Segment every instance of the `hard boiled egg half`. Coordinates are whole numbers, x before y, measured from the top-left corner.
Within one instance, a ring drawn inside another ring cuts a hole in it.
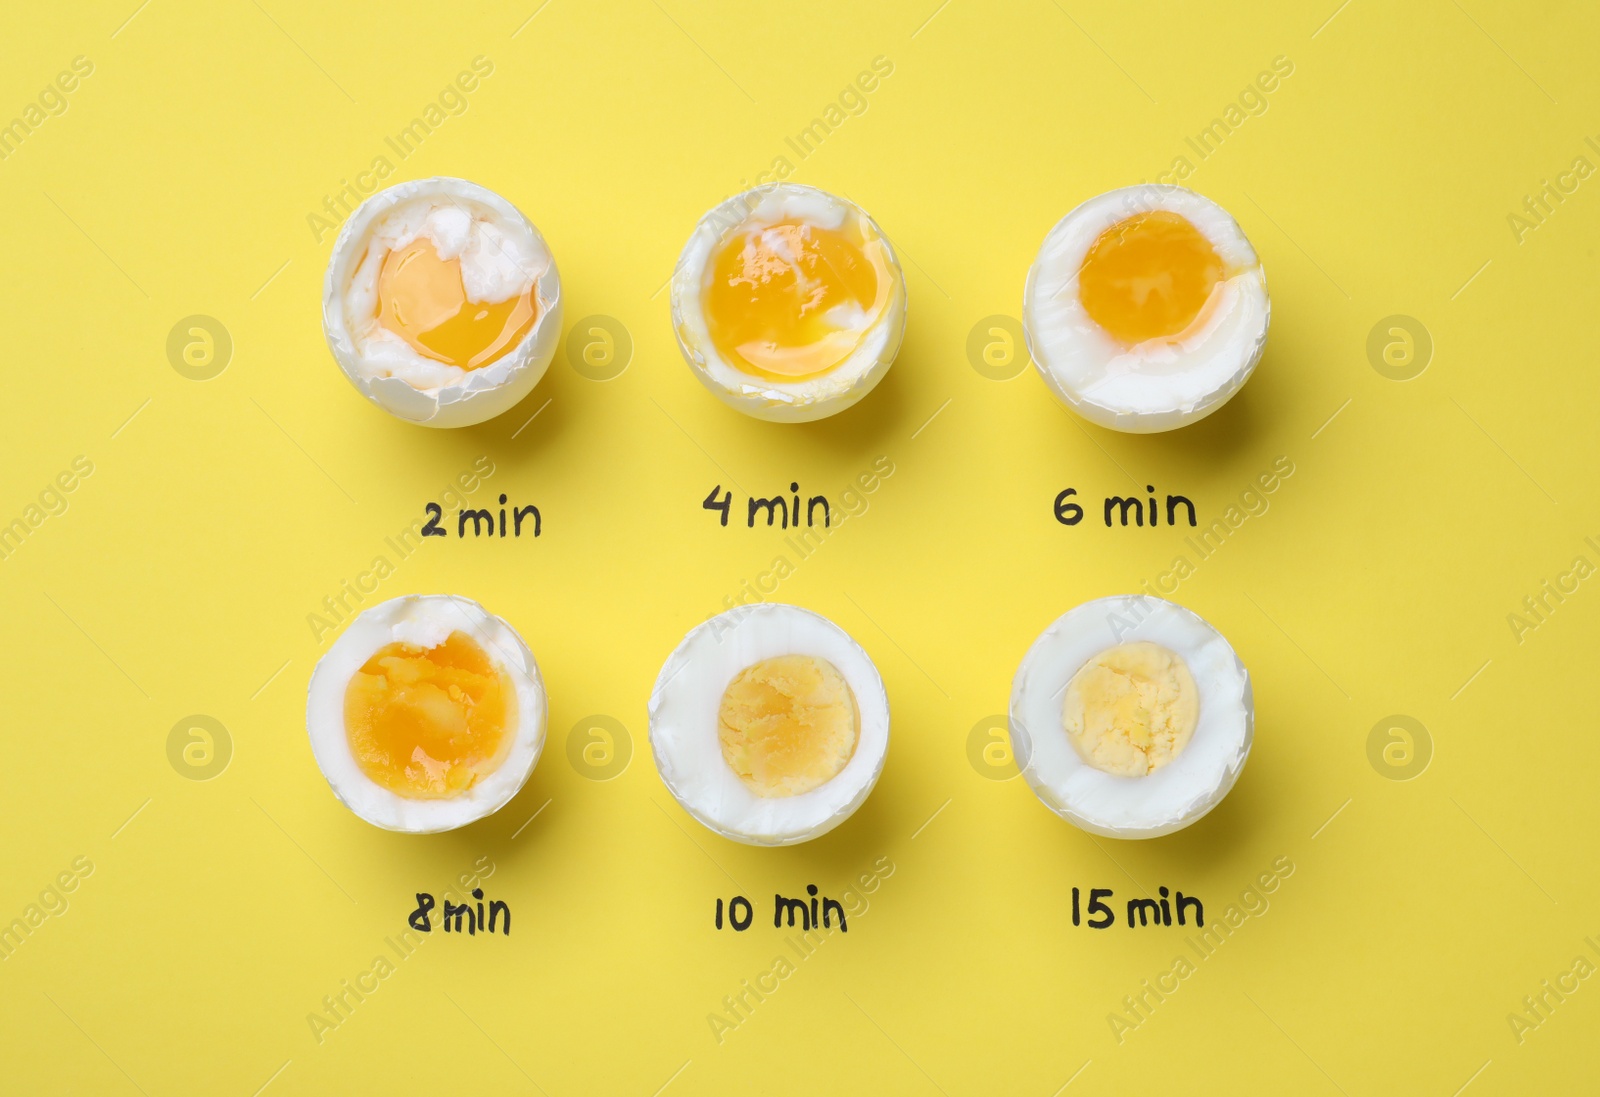
[[[888,744],[889,710],[883,683],[870,657],[847,633],[822,616],[788,604],[758,604],[733,608],[690,631],[664,664],[649,702],[650,740],[657,768],[668,789],[686,811],[717,834],[752,845],[788,845],[815,838],[839,825],[862,805],[882,772]]]
[[[1050,230],[1027,277],[1023,325],[1034,363],[1053,392],[1075,412],[1101,426],[1132,433],[1152,433],[1180,427],[1209,415],[1233,396],[1251,375],[1264,350],[1271,311],[1260,260],[1237,222],[1217,204],[1182,187],[1151,184],[1113,190],[1079,205]]]
[[[1254,710],[1250,676],[1226,640],[1202,618],[1174,603],[1147,596],[1114,596],[1081,604],[1055,621],[1031,646],[1016,673],[1009,707],[1013,750],[1031,787],[1045,805],[1087,832],[1114,838],[1153,838],[1187,827],[1215,807],[1232,788],[1247,759],[1253,736]]]
[[[395,598],[364,611],[353,620],[314,669],[308,693],[307,726],[314,757],[337,798],[361,818],[387,830],[430,834],[460,827],[498,811],[523,787],[539,758],[545,738],[547,703],[541,676],[532,653],[513,627],[472,600],[446,594]]]
[[[781,183],[759,187],[728,199],[701,218],[681,255],[671,283],[672,318],[680,349],[698,379],[723,402],[756,418],[782,422],[808,422],[840,412],[863,398],[884,376],[899,350],[905,326],[907,288],[891,244],[873,220],[853,202],[812,187]]]
[[[560,278],[541,234],[518,209],[495,192],[458,178],[432,178],[395,185],[368,198],[351,216],[337,237],[326,273],[323,302],[324,335],[337,363],[363,396],[401,419],[431,427],[458,427],[478,423],[504,412],[523,399],[546,372],[559,337],[561,314]]]

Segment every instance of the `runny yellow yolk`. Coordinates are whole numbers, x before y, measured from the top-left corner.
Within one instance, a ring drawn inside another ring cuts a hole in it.
[[[836,667],[825,659],[793,654],[760,661],[742,670],[726,689],[719,708],[718,733],[723,757],[750,791],[761,797],[791,796],[810,791],[836,776],[853,756],[859,737],[859,715],[853,692]]]
[[[430,239],[420,238],[386,256],[378,278],[378,322],[403,339],[422,356],[469,371],[489,365],[513,349],[529,331],[538,315],[532,288],[501,302],[486,304],[469,302],[463,283],[459,259],[442,260]]]
[[[448,798],[467,789],[498,766],[511,740],[517,712],[514,687],[472,637],[456,630],[441,645],[428,649],[396,642],[379,649],[350,680],[344,699],[345,727],[352,752],[363,773],[380,786],[412,799]]]
[[[771,380],[794,381],[819,375],[842,363],[860,342],[859,317],[875,310],[888,295],[887,278],[865,254],[862,236],[790,220],[735,233],[715,257],[711,278],[702,303],[712,343],[733,367]]]
[[[1190,742],[1198,722],[1199,698],[1194,679],[1181,656],[1155,643],[1140,641],[1115,646],[1099,653],[1078,670],[1066,688],[1063,709],[1063,726],[1078,755],[1092,767],[1118,776],[1142,777],[1172,762]]]
[[[1079,270],[1079,298],[1086,311],[1100,327],[1121,342],[1132,345],[1152,339],[1176,336],[1188,328],[1204,308],[1215,286],[1225,277],[1224,264],[1209,240],[1185,218],[1168,210],[1136,214],[1106,229],[1092,245]]]

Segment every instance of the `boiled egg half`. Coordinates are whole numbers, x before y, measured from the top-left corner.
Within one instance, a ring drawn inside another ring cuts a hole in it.
[[[1010,720],[1014,752],[1031,787],[1046,806],[1087,832],[1114,838],[1150,838],[1181,830],[1211,811],[1232,788],[1247,759],[1253,737],[1254,709],[1250,676],[1226,640],[1201,617],[1171,602],[1149,596],[1114,596],[1081,604],[1055,621],[1031,646],[1018,668],[1011,695]]]
[[[684,809],[716,834],[751,845],[786,846],[814,838],[838,826],[864,802],[882,771],[888,746],[889,710],[883,683],[870,657],[846,632],[822,616],[788,604],[758,604],[734,608],[691,630],[663,665],[649,702],[649,734],[656,765],[665,785]]]
[[[364,611],[350,623],[315,668],[308,691],[307,726],[314,757],[337,798],[362,819],[389,830],[423,834],[451,830],[483,818],[504,806],[526,783],[540,755],[545,739],[547,704],[541,676],[531,651],[513,628],[472,600],[450,595],[410,595],[387,601]]]
[[[882,379],[899,350],[905,327],[907,288],[892,245],[872,219],[853,202],[812,187],[781,183],[759,187],[728,199],[702,217],[682,252],[671,283],[672,318],[680,350],[698,379],[723,402],[758,419],[802,423],[835,414],[857,403]]]
[[[337,363],[362,396],[401,419],[436,428],[476,424],[504,412],[524,398],[545,373],[554,353],[561,322],[560,281],[552,258],[539,231],[514,205],[492,191],[461,179],[433,178],[399,184],[369,197],[349,218],[336,240],[326,273],[323,302],[324,334]]]
[[[1091,422],[1124,432],[1151,433],[1177,428],[1207,416],[1236,394],[1255,369],[1266,343],[1271,308],[1259,258],[1237,222],[1214,202],[1182,187],[1149,184],[1113,190],[1081,204],[1056,224],[1047,236],[1027,277],[1023,324],[1032,359],[1048,386],[1067,406]]]

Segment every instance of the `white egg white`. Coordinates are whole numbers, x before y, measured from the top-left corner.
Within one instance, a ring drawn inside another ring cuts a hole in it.
[[[521,402],[544,375],[553,356],[561,327],[560,279],[551,255],[539,231],[516,207],[495,192],[461,179],[438,177],[397,184],[369,197],[348,219],[334,244],[324,282],[323,318],[326,341],[341,369],[366,399],[403,420],[431,427],[461,427],[485,421]],[[495,304],[533,288],[539,316],[516,347],[490,365],[471,371],[428,359],[378,322],[377,280],[386,255],[426,236],[444,259],[460,259],[463,284],[471,301]]]
[[[512,626],[469,599],[451,595],[407,595],[373,606],[352,620],[314,669],[308,690],[307,728],[314,757],[337,798],[362,819],[384,829],[412,833],[432,833],[455,829],[490,815],[510,801],[528,780],[543,749],[548,707],[542,679],[532,652]],[[427,649],[440,645],[456,630],[472,637],[513,682],[516,703],[515,724],[506,731],[513,739],[499,766],[457,796],[445,799],[410,799],[384,788],[363,773],[352,753],[344,721],[344,697],[351,678],[380,648],[399,641]]]
[[[896,357],[904,335],[907,297],[903,273],[889,240],[866,213],[852,202],[807,185],[781,183],[764,185],[729,198],[703,216],[682,251],[671,282],[671,304],[674,329],[681,352],[697,378],[723,402],[753,417],[774,422],[807,422],[837,414],[858,402],[879,383]],[[887,302],[878,311],[850,318],[849,327],[862,335],[854,350],[844,361],[820,376],[794,381],[776,381],[746,373],[729,363],[712,342],[702,304],[721,244],[733,235],[788,219],[834,230],[852,222],[863,227],[867,249],[876,249],[894,283]]]
[[[1085,831],[1112,838],[1151,838],[1184,829],[1214,808],[1233,786],[1246,762],[1253,738],[1254,708],[1250,676],[1226,640],[1206,621],[1185,608],[1162,599],[1137,595],[1106,597],[1077,606],[1051,624],[1031,646],[1017,670],[1010,701],[1010,721],[1014,752],[1032,789],[1046,806]],[[1140,641],[1154,642],[1184,658],[1199,692],[1199,720],[1190,742],[1171,762],[1142,777],[1122,777],[1101,771],[1085,762],[1067,736],[1063,722],[1064,695],[1069,681],[1091,658],[1110,647]]]
[[[665,785],[682,807],[706,827],[729,839],[753,845],[778,846],[808,841],[834,829],[860,807],[878,780],[886,758],[889,730],[888,698],[872,659],[847,633],[822,616],[791,605],[765,603],[734,608],[691,630],[663,665],[649,701],[649,733],[655,763]],[[759,661],[786,655],[805,655],[826,660],[838,669],[855,696],[861,724],[855,752],[838,775],[811,791],[787,797],[760,797],[751,791],[724,759],[718,733],[719,706],[729,684],[740,671]]]
[[[1270,318],[1270,303],[1259,258],[1238,223],[1216,203],[1182,187],[1147,184],[1109,191],[1078,206],[1051,228],[1028,275],[1024,293],[1024,328],[1032,359],[1050,389],[1070,408],[1093,423],[1123,432],[1152,433],[1174,429],[1201,419],[1226,403],[1247,381],[1264,351]],[[1087,313],[1078,296],[1079,271],[1092,245],[1104,231],[1132,215],[1166,210],[1186,218],[1214,246],[1228,273],[1189,329],[1169,339],[1155,339],[1130,347],[1111,336]]]

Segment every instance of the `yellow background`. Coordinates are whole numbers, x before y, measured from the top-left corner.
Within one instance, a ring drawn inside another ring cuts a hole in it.
[[[1600,936],[1593,673],[1600,581],[1590,578],[1519,641],[1506,618],[1600,540],[1593,324],[1600,179],[1590,178],[1519,242],[1507,218],[1600,135],[1596,12],[1579,3],[1257,3],[1156,12],[1064,1],[785,5],[549,1],[480,12],[473,5],[98,0],[55,14],[12,6],[0,44],[0,120],[15,117],[80,54],[94,71],[0,166],[7,324],[0,521],[17,519],[80,454],[94,469],[0,567],[0,613],[8,625],[0,922],[20,917],[81,856],[93,870],[0,966],[1,1089],[77,1093],[745,1093],[1574,1092],[1593,1075],[1600,983],[1587,980],[1519,1043],[1507,1019]],[[1129,590],[1167,570],[1187,531],[1057,525],[1050,502],[1066,486],[1094,500],[1147,483],[1194,498],[1208,524],[1282,455],[1296,470],[1175,595],[1226,634],[1254,675],[1258,713],[1255,752],[1227,802],[1183,834],[1140,844],[1091,839],[972,763],[1037,632],[1081,600]],[[568,317],[613,316],[632,333],[632,363],[614,381],[585,380],[562,349],[528,402],[479,428],[430,433],[362,402],[324,348],[318,302],[331,235],[318,242],[306,220],[480,54],[494,71],[390,179],[459,174],[505,194],[545,232],[563,275]],[[537,503],[546,523],[538,541],[435,541],[399,564],[374,598],[441,590],[474,597],[518,627],[541,660],[552,702],[549,744],[528,786],[503,813],[454,834],[402,837],[366,826],[329,795],[302,730],[305,682],[323,650],[306,618],[482,455],[496,469],[479,491]],[[659,665],[682,635],[785,553],[781,532],[720,526],[699,504],[712,486],[839,492],[882,456],[895,471],[774,597],[826,613],[869,649],[892,697],[893,745],[881,784],[858,815],[826,838],[786,851],[741,848],[700,829],[663,789],[649,757],[644,707]],[[1087,196],[1165,172],[1180,155],[1195,163],[1187,182],[1237,215],[1263,257],[1276,307],[1268,353],[1243,394],[1203,424],[1156,438],[1114,435],[1068,416],[1030,368],[1005,383],[979,375],[966,350],[975,323],[1018,312],[1026,269],[1049,226]],[[722,407],[693,380],[673,345],[663,284],[695,219],[785,156],[798,180],[850,194],[902,250],[911,294],[906,343],[886,382],[855,410],[809,427],[763,425]],[[1202,897],[1213,920],[1283,856],[1295,866],[1256,914],[1119,1043],[1106,1017],[1187,951],[1181,931],[1072,928],[1069,888],[1174,886]],[[440,892],[482,860],[517,921],[511,938],[432,938],[319,1043],[306,1018],[383,953],[420,891]],[[785,948],[759,917],[773,891],[839,893],[882,857],[895,867],[846,936],[831,938],[720,1044],[707,1018]],[[1414,381],[1386,380],[1367,360],[1368,332],[1396,313],[1432,332],[1433,361]],[[235,345],[220,377],[192,382],[167,362],[168,331],[195,313],[217,318]],[[1368,759],[1368,731],[1394,713],[1426,726],[1433,758],[1421,776],[1397,782]],[[626,726],[633,757],[616,779],[596,782],[567,759],[568,732],[598,713]],[[196,782],[167,756],[169,729],[196,713],[227,727],[233,755],[221,776]],[[1208,159],[1186,145],[1280,55],[1294,71]],[[786,146],[880,55],[894,71],[807,159]],[[757,927],[739,936],[710,926],[716,896],[755,898]]]

